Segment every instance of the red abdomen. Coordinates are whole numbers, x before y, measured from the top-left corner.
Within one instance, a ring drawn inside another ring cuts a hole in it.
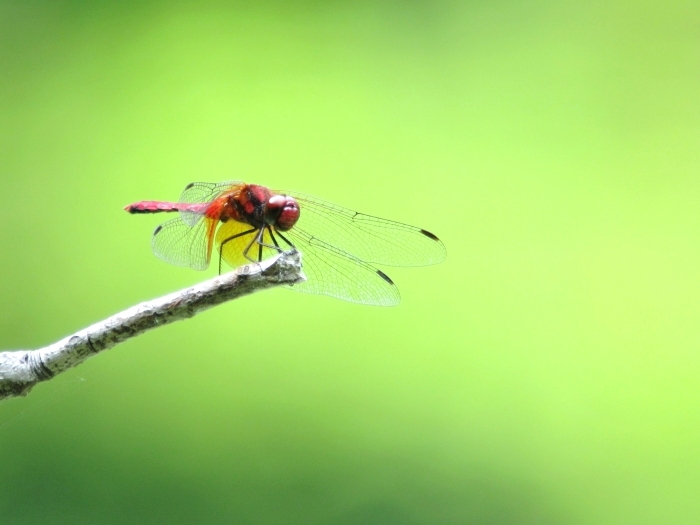
[[[127,212],[134,214],[141,213],[158,213],[165,212],[188,211],[194,213],[203,214],[209,205],[203,204],[180,203],[156,201],[141,201],[129,205],[124,208]]]

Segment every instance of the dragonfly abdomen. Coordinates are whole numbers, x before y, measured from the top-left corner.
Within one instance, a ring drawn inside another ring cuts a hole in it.
[[[182,203],[155,201],[142,201],[128,205],[124,209],[128,212],[133,214],[144,213],[178,212],[183,211],[201,214],[206,210],[207,206],[203,206],[202,204]]]

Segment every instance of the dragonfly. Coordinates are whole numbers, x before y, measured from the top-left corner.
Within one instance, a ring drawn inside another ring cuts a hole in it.
[[[283,251],[295,249],[302,253],[302,265],[307,281],[292,286],[295,291],[325,295],[360,304],[384,306],[394,306],[400,302],[400,295],[397,287],[388,275],[373,266],[421,266],[439,263],[446,258],[446,248],[437,236],[421,228],[357,212],[303,193],[270,189],[266,186],[238,181],[226,181],[218,183],[193,182],[186,186],[178,202],[142,201],[128,205],[124,209],[131,214],[178,212],[178,217],[158,226],[153,233],[152,248],[156,256],[171,264],[203,270],[209,267],[214,246],[218,251],[219,274],[224,263],[234,268],[249,263],[256,263]]]

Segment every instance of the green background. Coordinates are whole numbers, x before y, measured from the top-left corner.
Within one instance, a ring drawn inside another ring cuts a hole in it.
[[[139,199],[176,199],[188,182],[239,179],[306,192],[348,207],[426,228],[444,239],[449,257],[438,267],[385,269],[400,287],[404,302],[397,308],[368,307],[278,289],[245,298],[126,342],[19,398],[0,403],[0,522],[11,524],[165,523],[172,524],[643,524],[700,522],[700,9],[698,2],[365,2],[249,3],[0,1],[0,349],[39,348],[143,300],[151,299],[215,275],[167,265],[150,253],[150,234],[162,217],[128,216],[121,207]]]

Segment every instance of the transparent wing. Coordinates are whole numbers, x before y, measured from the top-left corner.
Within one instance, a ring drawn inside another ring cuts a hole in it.
[[[417,227],[356,212],[306,194],[290,191],[275,190],[276,193],[293,196],[298,201],[300,208],[300,218],[293,230],[300,228],[312,235],[314,240],[318,239],[342,251],[353,255],[363,261],[375,264],[394,266],[419,266],[439,263],[445,259],[446,251],[442,242],[433,234]]]
[[[292,286],[293,290],[307,293],[327,295],[343,300],[367,305],[394,306],[400,302],[400,295],[397,287],[385,274],[349,253],[343,251],[308,233],[303,228],[295,227],[291,230],[283,233],[277,232],[273,235],[290,241],[302,254],[302,267],[308,281]]]
[[[307,293],[327,295],[351,302],[371,305],[392,306],[400,302],[399,290],[387,276],[367,263],[312,236],[298,227],[283,233],[277,232],[271,233],[267,228],[259,239],[260,230],[236,221],[228,221],[220,226],[216,234],[216,243],[220,254],[219,269],[222,269],[221,260],[234,268],[252,262],[245,257],[245,253],[254,260],[263,260],[279,252],[273,246],[288,249],[290,244],[302,252],[302,266],[308,281],[292,286],[293,290]]]
[[[212,248],[213,236],[217,221],[198,215],[198,221],[193,225],[188,224],[180,217],[169,221],[157,227],[152,237],[152,249],[156,256],[169,263],[179,266],[188,266],[197,270],[203,270],[208,267]]]
[[[218,183],[194,182],[187,185],[180,197],[180,202],[196,204],[199,203],[208,203],[214,200],[223,193],[235,190],[237,186],[245,184],[240,181],[226,181]],[[194,226],[201,217],[201,214],[189,211],[181,211],[180,215],[183,221],[190,226]],[[206,211],[206,207],[202,207],[202,212]]]
[[[244,184],[242,181],[225,181],[217,183],[195,182],[188,184],[181,195],[180,202],[187,203],[202,203],[212,201],[222,193]]]

